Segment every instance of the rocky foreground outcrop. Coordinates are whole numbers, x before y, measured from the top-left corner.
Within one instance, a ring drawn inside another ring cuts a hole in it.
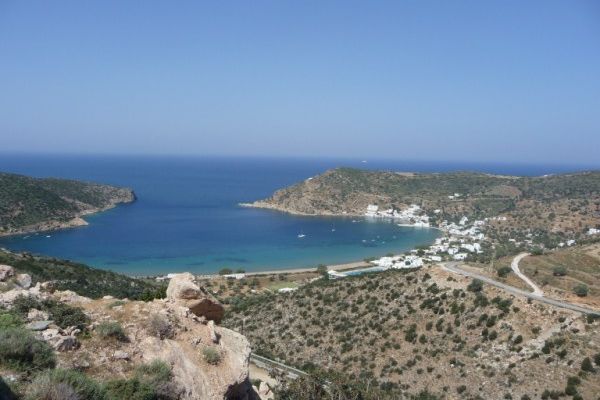
[[[172,398],[195,400],[228,399],[253,399],[258,398],[248,380],[248,365],[251,348],[244,336],[215,324],[223,317],[223,306],[195,283],[192,274],[181,274],[174,277],[170,283],[167,298],[150,302],[118,300],[108,296],[98,300],[92,300],[68,291],[53,291],[50,285],[38,284],[32,288],[21,286],[15,281],[14,269],[3,265],[0,272],[5,290],[0,295],[0,304],[9,308],[19,296],[29,296],[35,299],[46,300],[50,299],[81,308],[89,319],[85,339],[80,338],[82,330],[75,327],[59,327],[47,312],[31,308],[27,314],[27,328],[54,348],[58,357],[58,367],[82,370],[97,380],[103,380],[129,376],[136,366],[156,360],[165,361],[172,369],[172,386],[169,390]],[[123,334],[115,339],[101,335],[108,327],[121,327]]]
[[[195,284],[193,275],[189,273],[182,273],[176,275],[171,278],[167,291],[167,298],[171,301],[176,302],[185,307],[189,308],[190,311],[196,315],[219,323],[223,317],[224,313],[224,308],[209,292]]]

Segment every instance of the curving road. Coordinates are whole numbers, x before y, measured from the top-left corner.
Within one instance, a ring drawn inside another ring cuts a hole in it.
[[[450,262],[439,264],[444,270],[467,277],[478,279],[484,282],[502,289],[512,294],[525,297],[557,307],[595,316],[600,317],[600,311],[595,310],[570,303],[545,297],[523,290],[514,287],[494,280],[486,276],[458,268],[459,262]]]
[[[511,263],[511,267],[514,273],[522,280],[530,286],[533,290],[532,294],[541,297],[545,294],[543,292],[536,284],[520,271],[519,266],[519,262],[524,258],[530,254],[525,252],[518,255],[513,259]]]

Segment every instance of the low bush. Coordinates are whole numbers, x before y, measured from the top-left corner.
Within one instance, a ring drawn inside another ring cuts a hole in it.
[[[173,337],[174,333],[173,328],[169,320],[165,316],[158,314],[152,314],[146,322],[146,328],[149,334],[155,337],[162,339],[168,339]]]
[[[0,315],[0,329],[4,328],[15,327],[19,327],[23,325],[23,320],[17,315],[11,312],[1,312]]]
[[[497,270],[497,275],[500,277],[505,278],[512,270],[511,268],[507,266],[503,266]]]
[[[472,292],[480,292],[483,288],[483,283],[481,280],[477,279],[473,279],[469,285],[467,286],[467,290],[471,291]]]
[[[98,383],[79,371],[58,369],[49,370],[38,375],[27,388],[25,400],[69,400],[74,399],[97,400],[106,400],[105,392],[102,386]]]
[[[581,370],[587,372],[595,372],[595,369],[594,369],[590,359],[589,357],[585,357],[582,362],[581,366]]]
[[[556,276],[561,276],[559,277],[565,276],[567,275],[567,271],[566,267],[562,266],[557,266],[553,268],[553,275]]]
[[[123,342],[127,342],[128,338],[125,332],[120,323],[116,322],[102,322],[97,326],[95,330],[98,336],[103,339],[112,339],[117,340]]]
[[[25,318],[31,309],[36,309],[48,312],[50,317],[59,327],[64,328],[75,326],[80,329],[84,329],[89,322],[89,318],[85,314],[81,308],[72,306],[52,299],[42,300],[37,299],[32,296],[27,296],[19,295],[14,301],[12,311],[24,318]]]
[[[0,364],[21,371],[32,371],[55,367],[56,362],[55,356],[52,348],[46,342],[36,339],[30,331],[20,327],[8,327],[0,329]]]
[[[206,362],[212,365],[218,365],[221,360],[221,355],[218,350],[212,347],[204,347],[202,351],[204,359]]]
[[[588,286],[584,284],[578,284],[573,288],[573,292],[578,296],[580,297],[584,297],[588,295],[588,290],[589,292]]]

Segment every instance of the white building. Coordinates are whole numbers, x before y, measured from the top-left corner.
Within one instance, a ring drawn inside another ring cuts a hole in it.
[[[454,254],[453,259],[456,260],[463,260],[467,258],[468,254],[466,253],[456,253],[458,254]]]

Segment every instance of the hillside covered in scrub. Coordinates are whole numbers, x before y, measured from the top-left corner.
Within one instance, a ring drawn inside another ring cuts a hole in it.
[[[401,209],[411,204],[417,204],[431,216],[433,222],[447,220],[456,222],[465,215],[472,220],[506,215],[506,220],[496,223],[495,229],[498,236],[507,235],[512,231],[537,231],[549,233],[565,233],[582,234],[586,228],[593,228],[600,225],[600,171],[531,177],[505,176],[471,172],[430,173],[406,173],[362,170],[350,168],[337,168],[275,192],[270,198],[253,202],[251,206],[278,210],[297,214],[314,215],[364,215],[369,204],[378,205],[380,209]]]
[[[16,174],[0,173],[0,236],[41,231],[82,225],[86,224],[81,216],[111,208],[120,203],[131,202],[135,200],[135,195],[131,189],[65,179],[43,178],[34,178]]]
[[[50,257],[34,256],[24,253],[15,253],[0,249],[0,265],[10,265],[17,274],[27,274],[31,279],[30,285],[34,286],[38,283],[47,283],[57,290],[71,290],[85,297],[98,298],[108,295],[118,298],[125,298],[143,300],[148,300],[165,297],[166,283],[158,282],[154,280],[133,278],[107,270],[98,269],[82,264]],[[0,293],[12,289],[11,282],[0,282]]]
[[[396,270],[335,280],[320,280],[287,294],[248,295],[231,298],[224,324],[244,334],[249,340],[255,352],[311,372],[316,376],[332,373],[344,384],[370,388],[377,398],[388,398],[467,399],[547,399],[567,395],[591,400],[600,390],[600,322],[582,315],[512,296],[500,290],[432,267],[419,270]],[[311,386],[310,380],[299,385],[291,382],[290,393],[299,393]]]

